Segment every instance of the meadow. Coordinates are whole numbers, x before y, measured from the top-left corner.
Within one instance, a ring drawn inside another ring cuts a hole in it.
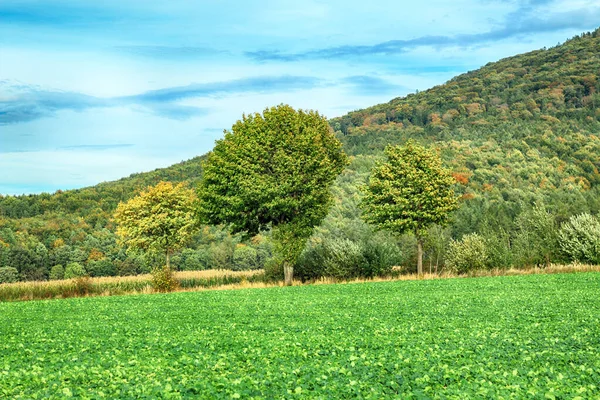
[[[573,398],[600,398],[600,272],[534,275],[281,287],[144,295],[76,298],[25,302],[0,303],[0,398],[274,398]]]

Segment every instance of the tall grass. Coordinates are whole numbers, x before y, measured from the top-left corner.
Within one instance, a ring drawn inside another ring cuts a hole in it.
[[[152,293],[152,278],[150,274],[136,276],[88,278],[65,280],[20,282],[8,284],[0,284],[0,301],[32,300],[75,297],[82,296],[104,296],[143,293]],[[176,272],[175,277],[179,283],[180,288],[184,290],[215,287],[250,282],[259,282],[264,280],[264,273],[257,271],[208,270],[206,271],[190,271]]]
[[[152,287],[150,274],[136,276],[89,278],[69,280],[24,282],[5,284],[0,284],[0,301],[9,301],[63,298],[83,296],[103,296],[133,294],[146,294],[156,292]],[[346,283],[358,283],[370,281],[411,280],[501,276],[543,274],[587,272],[600,272],[600,265],[590,265],[574,263],[567,265],[551,265],[547,267],[539,268],[479,270],[460,275],[447,272],[439,274],[425,274],[420,276],[415,274],[405,274],[400,270],[394,270],[390,276],[380,277],[369,279],[360,278],[351,280],[340,280],[332,278],[326,278],[304,283],[295,280],[293,285]],[[267,280],[262,270],[246,271],[213,270],[189,271],[176,272],[175,276],[179,283],[179,291],[213,290],[247,288],[260,288],[276,286],[283,286],[283,282],[274,282]]]

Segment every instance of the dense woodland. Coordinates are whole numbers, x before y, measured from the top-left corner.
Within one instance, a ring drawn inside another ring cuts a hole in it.
[[[404,266],[408,272],[414,268],[414,237],[407,235],[396,237],[384,232],[376,232],[360,219],[360,186],[367,181],[371,168],[381,159],[386,145],[403,143],[410,139],[438,148],[446,166],[452,170],[456,182],[455,191],[461,195],[460,206],[447,227],[433,227],[425,243],[425,267],[438,271],[447,267],[463,273],[469,264],[484,268],[518,267],[576,260],[600,263],[591,252],[578,254],[564,245],[567,231],[578,224],[600,230],[600,60],[600,33],[600,29],[574,38],[559,46],[511,57],[459,76],[440,86],[334,119],[330,123],[352,161],[338,178],[334,187],[335,205],[308,243],[296,268],[297,276],[306,279],[327,275],[342,278],[384,273],[393,265]],[[118,204],[135,196],[144,188],[162,181],[186,182],[189,188],[196,188],[202,176],[202,156],[169,167],[82,189],[48,194],[0,197],[0,267],[14,267],[22,280],[40,280],[64,277],[65,269],[83,268],[90,276],[130,275],[148,271],[161,260],[147,254],[126,253],[117,243],[112,215]],[[172,263],[176,268],[186,270],[225,268],[237,270],[270,267],[272,248],[269,231],[247,240],[229,234],[221,227],[203,226],[186,249],[173,256]],[[577,220],[573,218],[585,213],[590,215]]]

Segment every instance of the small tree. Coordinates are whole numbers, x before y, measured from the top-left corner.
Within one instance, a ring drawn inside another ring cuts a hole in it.
[[[341,144],[331,131],[326,119],[314,111],[297,111],[285,104],[265,110],[262,114],[245,116],[233,125],[231,132],[225,132],[224,139],[217,141],[204,166],[204,178],[199,187],[200,209],[201,220],[209,224],[228,223],[232,232],[243,232],[247,235],[256,235],[259,231],[272,227],[275,255],[283,264],[286,284],[291,284],[294,265],[314,227],[320,223],[327,213],[332,201],[330,186],[348,162],[341,148]]]
[[[166,265],[170,270],[170,255],[184,245],[192,236],[195,231],[196,223],[194,216],[196,205],[196,198],[193,191],[185,188],[182,183],[175,186],[168,182],[161,182],[153,187],[149,187],[138,196],[131,199],[125,203],[120,203],[115,211],[114,218],[118,225],[117,233],[121,243],[126,245],[131,249],[138,249],[153,252],[160,252],[166,256]]]
[[[451,212],[458,207],[458,201],[452,188],[455,181],[450,172],[442,166],[441,160],[435,151],[428,149],[410,140],[405,146],[388,146],[385,150],[387,162],[381,163],[372,170],[369,183],[362,188],[365,195],[362,200],[363,219],[379,228],[398,233],[413,232],[417,240],[417,273],[422,275],[423,239],[428,227],[433,224],[445,225]]]

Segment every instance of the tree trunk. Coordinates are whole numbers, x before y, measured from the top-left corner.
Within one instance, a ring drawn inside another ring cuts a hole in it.
[[[293,267],[290,263],[284,262],[283,266],[284,270],[284,281],[286,286],[290,286],[292,285],[293,275]]]
[[[170,255],[168,251],[166,253],[166,263],[167,269],[170,269]]]
[[[419,276],[423,276],[423,247],[422,238],[418,237],[417,238],[417,248],[418,252],[417,257],[417,271]]]

